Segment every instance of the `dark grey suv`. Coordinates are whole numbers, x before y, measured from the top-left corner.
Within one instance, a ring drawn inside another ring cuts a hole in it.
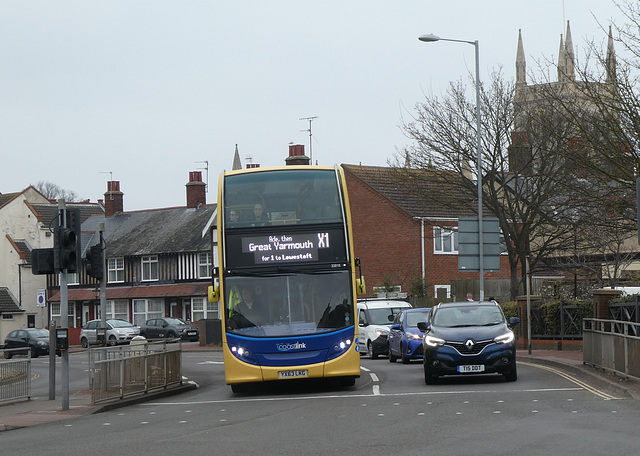
[[[433,308],[430,323],[419,323],[419,328],[425,333],[423,341],[424,356],[423,358],[425,383],[432,384],[441,376],[450,375],[466,375],[496,373],[503,375],[507,381],[517,381],[516,354],[516,342],[514,334],[510,327],[519,323],[519,319],[514,317],[507,321],[499,305],[493,301],[487,302],[466,302],[442,303]]]

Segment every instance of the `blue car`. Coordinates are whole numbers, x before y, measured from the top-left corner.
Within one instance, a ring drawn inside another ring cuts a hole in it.
[[[422,344],[423,334],[417,327],[420,322],[428,323],[431,310],[431,308],[411,308],[398,313],[395,318],[390,328],[388,339],[389,341],[389,361],[394,363],[399,357],[405,365],[413,359],[423,359],[423,348]]]
[[[510,327],[519,323],[519,318],[513,317],[507,321],[499,305],[495,301],[483,302],[471,301],[471,302],[440,303],[433,308],[430,321],[426,324],[420,323],[419,328],[424,332],[423,347],[424,353],[423,362],[425,384],[434,384],[439,377],[449,375],[468,375],[497,373],[503,375],[506,381],[517,381],[516,356],[516,342],[514,334]]]

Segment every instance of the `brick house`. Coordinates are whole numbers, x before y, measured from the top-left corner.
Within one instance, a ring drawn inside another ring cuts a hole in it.
[[[456,205],[456,192],[445,188],[425,170],[403,170],[412,174],[410,179],[400,178],[398,172],[392,168],[344,164],[352,217],[355,256],[361,258],[363,273],[366,277],[368,295],[374,295],[374,288],[393,285],[410,294],[413,286],[424,278],[427,297],[438,296],[442,299],[451,297],[451,281],[458,279],[478,279],[477,273],[458,272],[457,227],[459,217],[475,216],[475,212],[470,208]],[[501,272],[485,272],[485,280],[509,278],[508,257],[501,256]],[[432,192],[450,191],[452,204],[445,206],[423,196]],[[463,295],[454,297],[463,300]]]
[[[120,318],[138,325],[143,324],[149,318],[169,316],[195,321],[206,318],[219,318],[217,303],[207,303],[207,289],[211,282],[212,255],[210,239],[207,228],[215,216],[216,204],[206,205],[205,185],[200,171],[190,172],[189,181],[186,185],[187,206],[125,212],[123,194],[117,181],[108,182],[104,201],[105,215],[91,217],[82,224],[82,249],[84,258],[88,249],[99,242],[99,227],[104,226],[105,253],[107,268],[106,301],[107,318]],[[76,284],[70,284],[68,288],[69,318],[70,335],[72,344],[79,333],[79,329],[89,320],[100,318],[99,281],[87,275],[84,263]],[[60,308],[58,283],[52,285],[51,319],[58,321],[60,317]]]
[[[32,186],[19,192],[0,194],[0,226],[2,233],[0,240],[0,340],[4,340],[7,333],[14,329],[47,326],[46,301],[38,302],[40,290],[46,290],[47,276],[33,275],[31,271],[31,251],[35,248],[53,248],[52,226],[58,215],[58,203],[48,199]],[[85,202],[67,203],[67,207],[80,209],[81,220],[85,220],[92,215],[104,213],[100,204]]]

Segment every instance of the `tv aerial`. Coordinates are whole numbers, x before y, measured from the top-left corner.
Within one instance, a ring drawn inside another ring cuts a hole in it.
[[[309,122],[309,128],[305,130],[300,130],[303,131],[308,131],[310,140],[309,138],[310,143],[309,152],[310,160],[310,164],[313,165],[312,144],[312,121],[318,118],[318,116],[314,116],[310,117],[305,117],[298,119],[300,120],[304,120]]]

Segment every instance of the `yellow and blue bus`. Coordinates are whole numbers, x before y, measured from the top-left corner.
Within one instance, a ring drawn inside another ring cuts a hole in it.
[[[245,391],[249,383],[306,378],[337,378],[343,385],[352,386],[360,374],[356,295],[365,292],[364,280],[360,273],[359,262],[354,258],[349,204],[343,171],[340,167],[286,166],[273,168],[257,168],[223,173],[220,177],[216,226],[219,261],[214,273],[214,284],[210,290],[210,300],[219,300],[222,308],[222,338],[226,381],[234,392]]]

